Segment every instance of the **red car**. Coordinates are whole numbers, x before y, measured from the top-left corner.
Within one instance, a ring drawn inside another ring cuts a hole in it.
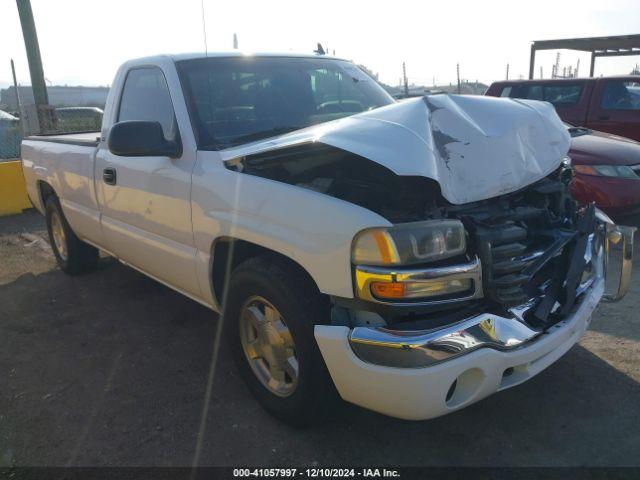
[[[602,132],[598,132],[582,127],[569,127],[569,131],[572,137],[571,148],[569,152],[575,171],[575,175],[572,185],[572,193],[580,203],[595,202],[597,206],[611,216],[618,217],[640,214],[640,142]]]

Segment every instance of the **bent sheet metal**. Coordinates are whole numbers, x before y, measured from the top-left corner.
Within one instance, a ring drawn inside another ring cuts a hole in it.
[[[476,96],[435,95],[400,102],[388,106],[296,131],[291,133],[220,152],[225,161],[252,154],[270,151],[310,142],[319,142],[351,152],[376,162],[403,176],[421,176],[433,179],[439,183],[444,197],[453,204],[462,204],[486,199],[515,191],[544,177],[557,168],[569,150],[570,136],[552,106],[546,102],[505,99]]]

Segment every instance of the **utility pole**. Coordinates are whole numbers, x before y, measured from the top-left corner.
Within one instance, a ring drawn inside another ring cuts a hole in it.
[[[236,33],[234,33],[233,36],[233,49],[238,49],[238,39]]]
[[[409,93],[408,84],[408,80],[406,72],[406,65],[404,61],[402,65],[403,69],[403,74],[404,90],[405,96],[407,96],[408,98]]]
[[[541,79],[545,78],[543,76],[543,68],[544,67],[540,66],[540,79]]]
[[[30,0],[17,0],[17,5],[22,28],[29,67],[32,87],[36,106],[44,105],[48,105],[48,98],[44,76],[39,46],[35,24],[31,7]]]
[[[14,89],[15,87],[16,107],[17,111],[20,111],[20,98],[19,94],[17,81],[15,71],[15,67],[13,59],[10,60],[10,61],[13,79]]]
[[[560,52],[558,52],[556,56],[556,61],[552,71],[552,78],[556,78],[560,75],[559,71],[560,65]]]
[[[507,63],[506,68],[506,80],[509,80],[509,67],[510,67],[509,63]]]
[[[27,136],[28,132],[26,122],[24,121],[23,114],[17,80],[15,72],[15,67],[13,59],[10,60],[11,66],[14,87],[15,89],[16,104],[16,108],[19,113],[20,119],[20,126],[21,132],[23,136]]]
[[[460,67],[458,62],[457,64],[457,93],[460,94],[461,94],[461,90],[460,75]]]
[[[21,114],[21,123],[28,134],[37,133],[48,133],[55,131],[56,121],[55,110],[49,104],[36,29],[30,0],[16,0],[23,34],[30,73],[35,106],[26,106]]]

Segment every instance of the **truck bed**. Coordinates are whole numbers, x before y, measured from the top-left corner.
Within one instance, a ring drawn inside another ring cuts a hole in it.
[[[67,134],[43,135],[35,135],[26,137],[24,140],[49,142],[66,144],[84,146],[97,146],[100,138],[100,131],[94,132],[71,133]]]

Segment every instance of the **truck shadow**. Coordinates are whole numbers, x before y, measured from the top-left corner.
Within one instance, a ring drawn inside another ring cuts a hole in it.
[[[296,430],[277,422],[261,410],[237,375],[224,342],[216,369],[208,411],[203,408],[209,375],[217,321],[214,313],[132,270],[104,258],[97,273],[71,279],[56,269],[39,275],[27,274],[0,288],[0,367],[9,374],[0,379],[0,410],[6,414],[0,425],[0,460],[21,465],[191,465],[199,437],[202,441],[200,463],[207,465],[615,465],[638,464],[640,403],[640,384],[581,345],[574,347],[564,358],[532,380],[451,415],[426,422],[408,422],[392,419],[347,404],[339,408],[332,420],[314,429]],[[637,345],[628,345],[621,355],[630,355],[620,368],[637,369]],[[625,336],[624,332],[613,331],[610,335]],[[614,331],[624,324],[613,322]]]

